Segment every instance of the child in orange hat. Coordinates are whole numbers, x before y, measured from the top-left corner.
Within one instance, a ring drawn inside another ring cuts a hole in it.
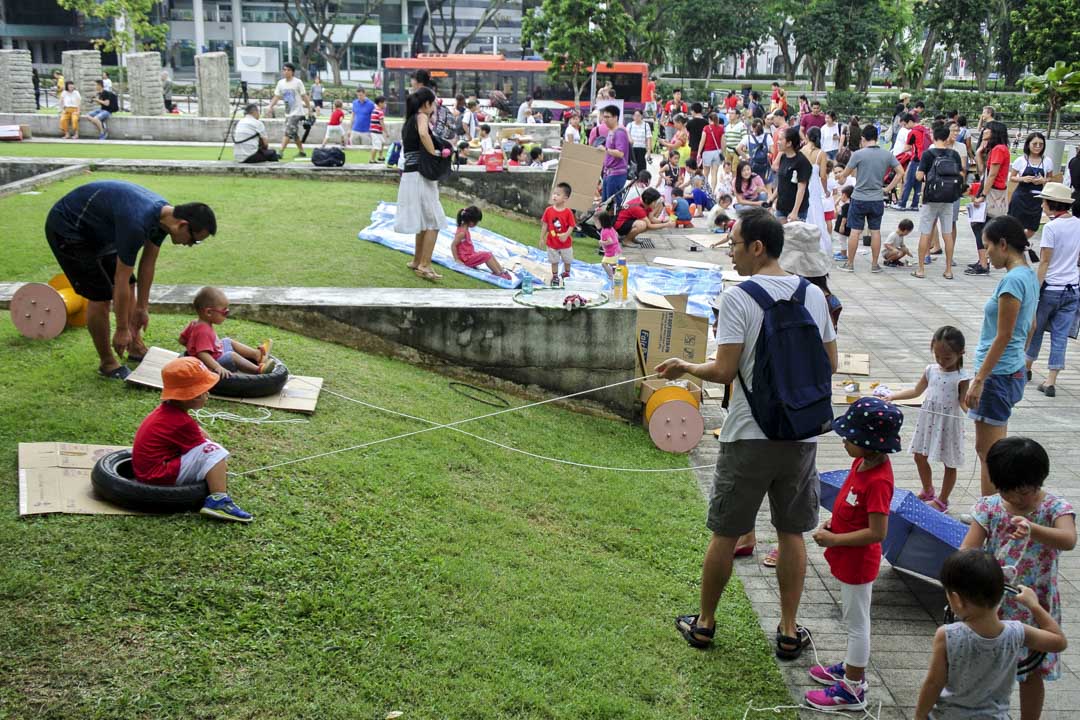
[[[141,482],[160,485],[182,485],[206,482],[209,493],[199,513],[216,519],[248,523],[254,517],[237,506],[227,494],[227,450],[208,439],[189,411],[203,408],[210,390],[220,379],[219,375],[205,367],[196,357],[180,357],[169,362],[162,370],[162,403],[143,420],[135,435],[132,454],[134,476]]]

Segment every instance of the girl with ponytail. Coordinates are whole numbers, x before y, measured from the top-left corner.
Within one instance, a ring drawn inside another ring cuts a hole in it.
[[[457,228],[451,247],[451,252],[455,261],[472,268],[476,268],[481,265],[486,264],[491,273],[505,280],[512,280],[511,275],[503,269],[491,252],[476,250],[472,242],[470,230],[475,227],[482,221],[483,215],[481,210],[475,206],[470,206],[460,210],[457,215]]]

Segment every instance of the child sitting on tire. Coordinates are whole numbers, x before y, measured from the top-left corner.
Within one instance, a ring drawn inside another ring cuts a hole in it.
[[[132,467],[135,477],[141,482],[159,485],[183,485],[206,482],[209,493],[199,513],[215,519],[247,523],[254,517],[237,506],[227,494],[227,450],[209,440],[188,412],[204,407],[210,390],[220,379],[218,374],[212,372],[195,357],[181,357],[168,362],[162,370],[162,403],[143,420],[135,435],[132,453]]]
[[[271,342],[267,339],[257,348],[251,348],[229,338],[219,339],[213,326],[224,322],[229,314],[229,300],[222,290],[212,287],[204,287],[196,295],[192,303],[199,319],[190,323],[180,334],[179,343],[185,347],[187,356],[196,357],[208,368],[223,378],[231,377],[234,372],[257,374],[271,372],[277,363],[269,354]]]

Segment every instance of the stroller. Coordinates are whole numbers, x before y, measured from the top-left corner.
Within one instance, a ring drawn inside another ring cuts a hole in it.
[[[629,178],[623,188],[604,201],[597,203],[593,209],[580,213],[577,218],[578,237],[588,237],[600,241],[600,227],[597,220],[597,216],[601,211],[606,211],[616,216],[621,209],[626,195],[636,180]]]

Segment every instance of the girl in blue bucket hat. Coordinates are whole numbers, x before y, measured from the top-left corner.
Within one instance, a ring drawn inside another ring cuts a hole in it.
[[[830,666],[816,665],[809,670],[810,677],[828,688],[806,692],[806,701],[813,707],[824,710],[865,710],[868,686],[864,676],[870,653],[870,613],[872,585],[877,576],[882,554],[881,543],[887,534],[888,518],[894,485],[892,466],[888,455],[901,449],[899,433],[904,417],[895,405],[874,396],[860,399],[851,405],[845,415],[833,421],[833,429],[843,440],[845,448],[854,461],[835,502],[831,519],[813,534],[814,541],[824,548],[831,572],[841,583],[842,617],[847,629],[848,640],[845,660]]]

